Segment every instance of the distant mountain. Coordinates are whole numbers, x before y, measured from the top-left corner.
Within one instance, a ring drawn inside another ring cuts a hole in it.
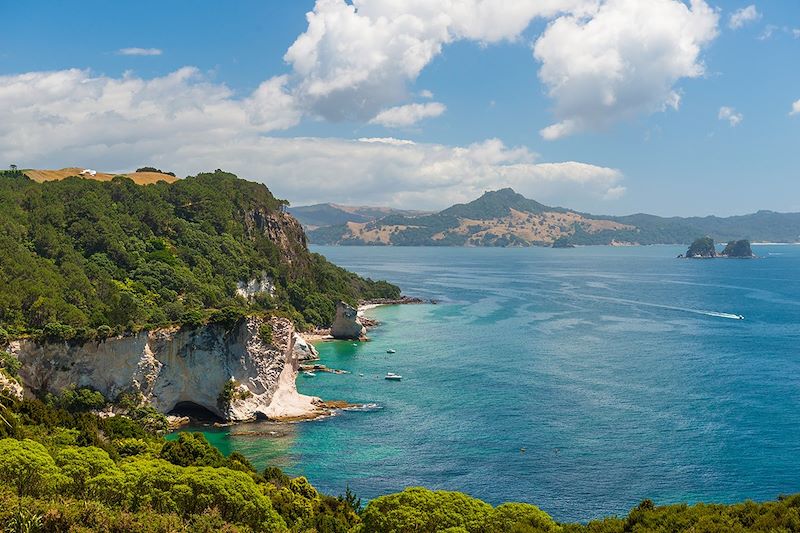
[[[312,243],[347,245],[496,246],[551,246],[557,239],[562,247],[568,244],[580,245],[603,244],[621,245],[638,244],[686,244],[698,237],[707,235],[721,242],[745,238],[755,242],[800,242],[800,213],[781,213],[762,211],[748,215],[728,217],[661,217],[644,214],[617,216],[593,215],[559,207],[550,207],[520,195],[509,188],[484,193],[480,198],[465,204],[457,204],[435,214],[406,214],[395,212],[370,220],[364,213],[338,211],[339,218],[328,224],[321,223],[335,218],[317,218],[318,223],[308,234]]]
[[[363,223],[373,221],[389,215],[414,216],[428,214],[432,212],[420,211],[402,210],[385,207],[357,206],[348,206],[329,203],[306,206],[291,207],[287,210],[307,229],[314,229],[319,227],[341,225],[350,222]]]

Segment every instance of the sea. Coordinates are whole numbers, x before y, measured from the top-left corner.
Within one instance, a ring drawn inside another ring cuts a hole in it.
[[[301,393],[363,405],[322,420],[290,424],[262,422],[204,431],[224,453],[240,451],[260,468],[271,464],[307,478],[320,490],[336,496],[349,488],[366,500],[411,486],[462,491],[493,504],[512,501],[533,503],[560,521],[579,521],[624,514],[646,497],[659,504],[773,499],[783,494],[800,492],[800,246],[754,246],[758,259],[677,260],[683,246],[546,248],[312,247],[335,263],[372,279],[386,279],[400,286],[406,294],[436,301],[431,304],[379,307],[367,313],[381,324],[369,332],[370,342],[326,342],[318,345],[322,364],[350,373],[297,377]],[[402,375],[402,381],[384,380],[387,371]]]

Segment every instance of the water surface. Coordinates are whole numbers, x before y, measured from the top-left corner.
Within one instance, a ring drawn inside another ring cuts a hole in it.
[[[374,409],[303,424],[248,424],[208,434],[224,452],[241,451],[261,467],[275,463],[295,475],[306,475],[319,489],[337,495],[348,485],[366,499],[414,485],[463,491],[492,503],[519,501],[535,503],[559,520],[584,520],[626,511],[645,497],[660,503],[765,499],[800,490],[800,246],[757,246],[758,260],[676,260],[681,248],[659,246],[635,248],[592,247],[564,250],[543,249],[315,247],[334,262],[369,277],[391,280],[408,294],[440,300],[438,305],[382,307],[371,312],[383,325],[370,333],[370,343],[331,342],[319,346],[323,363],[352,373],[297,378],[302,393],[375,405]],[[404,375],[400,383],[382,379],[388,371]]]

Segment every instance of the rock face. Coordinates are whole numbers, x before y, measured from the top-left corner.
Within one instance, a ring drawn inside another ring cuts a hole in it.
[[[703,237],[695,240],[690,246],[685,255],[686,258],[712,258],[717,257],[714,240],[709,237]]]
[[[299,334],[295,332],[294,335],[294,340],[293,353],[295,358],[299,361],[313,361],[319,359],[319,355],[315,347],[309,343]]]
[[[366,329],[359,320],[357,310],[344,302],[340,301],[336,307],[336,316],[331,328],[331,335],[337,339],[358,339],[365,338],[366,334]]]
[[[27,390],[57,392],[69,386],[91,387],[113,401],[122,392],[140,393],[144,401],[165,414],[181,402],[190,402],[207,410],[226,420],[237,421],[273,416],[286,410],[272,401],[278,396],[299,408],[303,407],[313,410],[313,405],[318,399],[298,395],[294,385],[298,364],[294,349],[294,329],[288,319],[271,318],[272,344],[266,344],[258,337],[262,319],[250,317],[229,329],[221,325],[209,325],[190,330],[158,330],[78,345],[64,343],[38,344],[30,340],[14,341],[8,349],[23,363],[19,373]]]
[[[23,399],[23,387],[15,380],[6,376],[3,372],[0,372],[0,393],[15,399]]]
[[[721,255],[730,258],[754,258],[755,256],[751,247],[750,241],[746,239],[731,241],[727,243]]]
[[[275,286],[271,279],[267,275],[266,273],[262,273],[261,278],[254,278],[248,281],[241,281],[237,283],[236,293],[249,301],[259,294],[265,293],[271,296],[274,296]]]

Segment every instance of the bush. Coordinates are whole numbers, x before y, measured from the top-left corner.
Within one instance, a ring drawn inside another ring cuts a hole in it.
[[[259,327],[259,338],[263,343],[268,345],[272,345],[273,339],[273,329],[271,323],[264,321]]]
[[[0,327],[0,346],[5,346],[10,340],[10,336],[8,332],[4,329]]]
[[[0,368],[4,369],[7,374],[14,378],[18,376],[19,371],[21,368],[22,364],[17,357],[10,353],[2,351],[0,351]]]

